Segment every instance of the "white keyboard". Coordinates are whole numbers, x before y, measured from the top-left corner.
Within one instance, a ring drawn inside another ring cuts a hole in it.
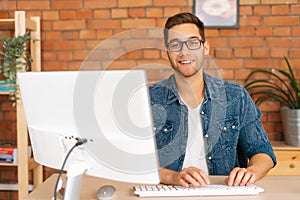
[[[209,185],[202,187],[189,187],[189,188],[178,186],[158,185],[154,185],[156,186],[134,186],[134,194],[135,194],[141,197],[153,197],[174,196],[172,197],[179,196],[213,196],[240,195],[258,195],[259,193],[264,191],[264,189],[260,187],[254,185],[246,186],[238,186],[216,185]]]

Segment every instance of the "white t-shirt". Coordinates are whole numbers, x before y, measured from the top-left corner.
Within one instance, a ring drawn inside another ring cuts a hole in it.
[[[203,170],[208,176],[208,168],[206,158],[205,146],[204,143],[202,125],[200,115],[200,108],[202,104],[202,101],[196,108],[192,108],[188,106],[188,135],[186,151],[185,157],[183,165],[183,168],[186,168],[192,166],[196,167]]]

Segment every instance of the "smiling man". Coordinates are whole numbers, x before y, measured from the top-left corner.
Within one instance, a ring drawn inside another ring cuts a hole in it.
[[[164,31],[164,37],[167,54],[174,73],[168,79],[157,83],[150,87],[150,93],[157,147],[161,166],[160,172],[161,182],[167,184],[187,186],[191,185],[196,186],[210,184],[209,175],[227,175],[226,184],[231,185],[249,185],[266,175],[271,168],[276,165],[276,159],[271,145],[260,121],[261,113],[243,87],[237,84],[215,78],[205,73],[203,69],[204,58],[209,52],[210,47],[205,37],[203,22],[191,13],[180,13],[169,18],[166,23]]]

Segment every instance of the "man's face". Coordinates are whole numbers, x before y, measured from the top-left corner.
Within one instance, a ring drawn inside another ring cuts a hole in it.
[[[184,43],[181,50],[177,51],[169,51],[167,52],[169,60],[173,68],[182,75],[187,78],[192,76],[202,69],[202,66],[204,54],[208,54],[209,46],[206,42],[205,44],[201,43],[201,47],[198,49],[192,50],[187,47],[187,43]],[[183,24],[177,25],[173,27],[169,30],[168,37],[168,43],[176,41],[183,42],[188,41],[192,41],[190,46],[193,46],[193,41],[202,40],[201,35],[200,37],[199,31],[196,25],[191,23],[186,23],[188,24]]]

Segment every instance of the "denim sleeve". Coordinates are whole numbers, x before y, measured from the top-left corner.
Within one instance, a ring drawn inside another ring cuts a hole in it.
[[[251,98],[245,89],[243,91],[243,97],[241,111],[241,130],[239,140],[241,147],[249,159],[256,154],[260,153],[264,153],[268,155],[272,158],[274,164],[273,168],[276,165],[277,161],[271,144],[260,120],[261,116],[262,116],[261,112],[257,106],[256,106]]]

